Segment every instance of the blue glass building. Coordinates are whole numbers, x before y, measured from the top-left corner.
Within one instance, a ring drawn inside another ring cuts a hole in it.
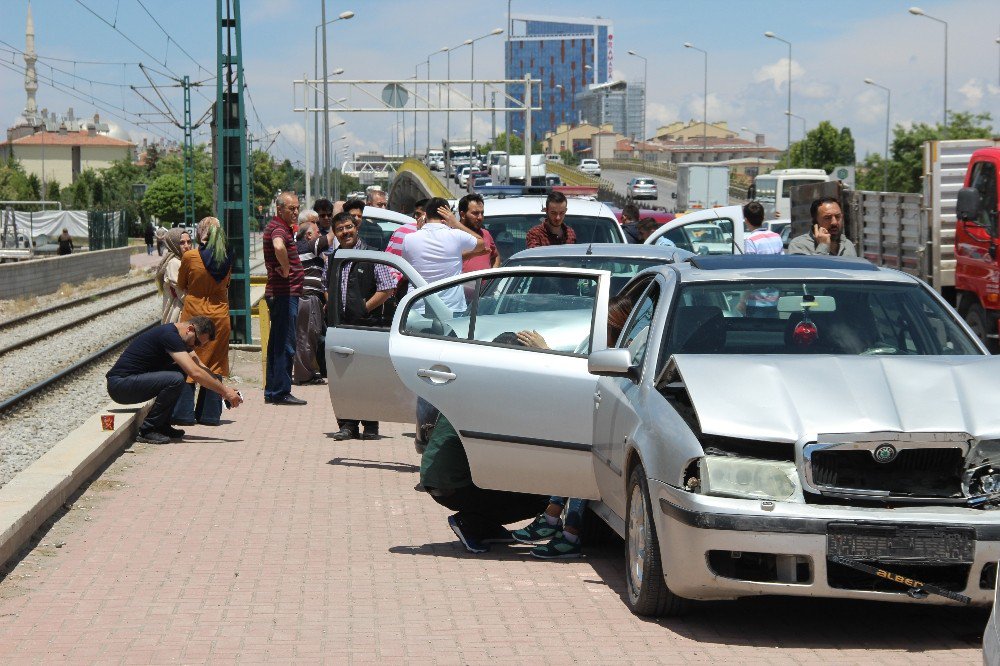
[[[579,123],[577,95],[587,89],[590,84],[607,82],[613,69],[613,24],[610,19],[594,18],[571,18],[518,14],[511,16],[511,38],[507,45],[505,76],[509,79],[519,79],[530,73],[532,79],[541,81],[541,104],[533,98],[533,105],[543,107],[532,114],[532,134],[535,141],[543,138],[546,132],[552,131],[561,123]],[[515,134],[523,137],[525,118],[523,113],[510,113],[510,127]],[[508,94],[517,99],[524,99],[524,86],[515,84],[508,87]]]

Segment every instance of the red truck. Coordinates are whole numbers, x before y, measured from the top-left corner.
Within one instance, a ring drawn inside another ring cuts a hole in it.
[[[1000,263],[998,259],[998,226],[1000,194],[1000,146],[978,149],[972,154],[966,170],[963,187],[957,194],[955,241],[955,287],[959,311],[970,326],[995,354],[1000,348]]]

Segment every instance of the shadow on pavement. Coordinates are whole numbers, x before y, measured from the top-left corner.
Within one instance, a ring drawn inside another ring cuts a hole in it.
[[[335,458],[330,460],[327,464],[331,465],[391,471],[395,471],[403,473],[415,473],[419,472],[420,468],[411,464],[372,460],[345,458]]]
[[[789,647],[794,648],[899,650],[910,652],[928,652],[981,646],[983,633],[988,617],[988,609],[978,609],[853,600],[785,597],[757,597],[728,601],[694,602],[688,614],[674,618],[640,618],[647,622],[662,626],[682,636],[701,642],[731,645]],[[587,559],[601,578],[584,582],[606,584],[627,604],[623,545],[603,545]]]

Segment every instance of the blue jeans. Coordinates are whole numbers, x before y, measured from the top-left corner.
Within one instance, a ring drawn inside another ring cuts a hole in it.
[[[564,524],[568,527],[572,527],[578,529],[582,526],[583,515],[588,503],[588,500],[573,498],[565,498],[558,496],[552,496],[549,500],[550,503],[566,508],[566,514]]]
[[[186,376],[178,371],[161,371],[124,377],[108,377],[107,382],[107,391],[112,400],[120,404],[131,404],[140,403],[155,398],[154,403],[140,427],[140,433],[159,432],[168,425],[175,405],[186,382]]]
[[[181,394],[174,407],[171,420],[188,424],[196,422],[206,425],[220,425],[223,402],[223,398],[216,392],[192,383],[186,383],[182,389]],[[195,398],[196,389],[198,393],[197,402]]]
[[[265,298],[270,317],[270,332],[267,347],[266,373],[264,394],[267,401],[280,400],[291,393],[292,369],[296,343],[296,325],[299,296],[273,296]]]

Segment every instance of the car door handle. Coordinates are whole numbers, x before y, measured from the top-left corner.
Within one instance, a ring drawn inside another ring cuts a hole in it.
[[[351,348],[340,346],[333,346],[330,348],[333,353],[344,356],[351,356],[355,354],[355,350]]]
[[[593,394],[594,400],[596,402],[601,402],[602,398],[602,395],[600,391],[598,391]]]
[[[435,380],[442,382],[449,382],[456,379],[457,375],[451,372],[427,369],[418,369],[416,374],[419,377]]]

